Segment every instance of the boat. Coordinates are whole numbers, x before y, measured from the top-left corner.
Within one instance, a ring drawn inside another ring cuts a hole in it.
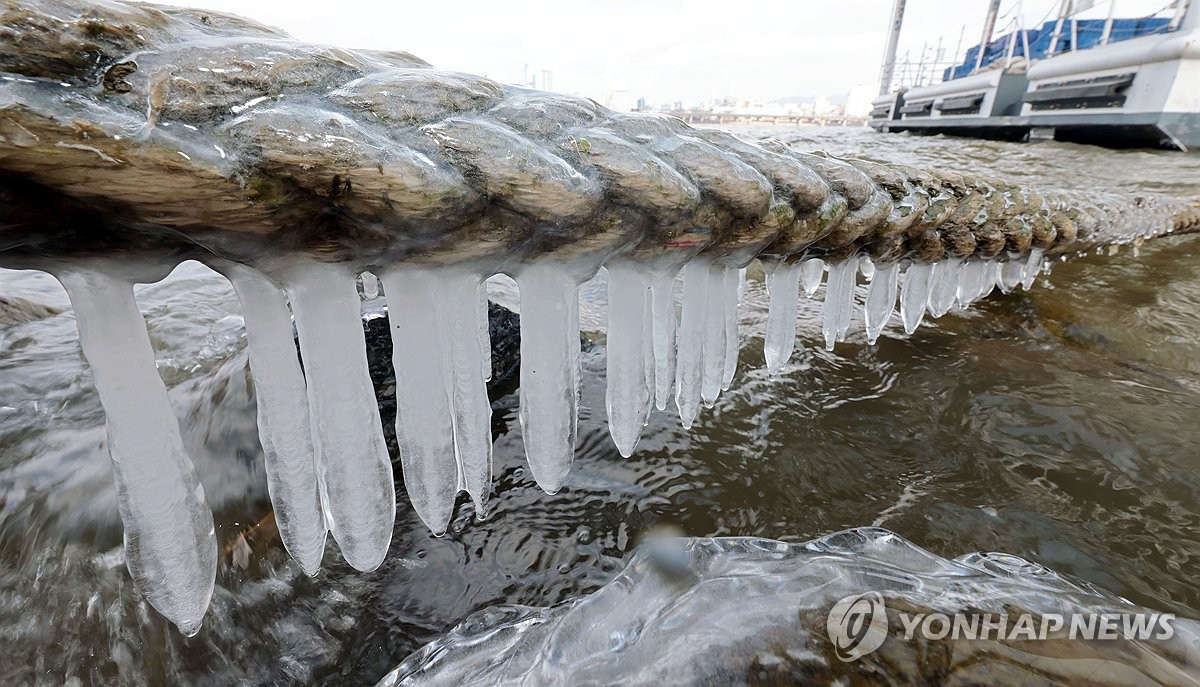
[[[1119,147],[1161,147],[1189,151],[1200,151],[1200,7],[1200,0],[1177,0],[1169,15],[1132,18],[1080,19],[1074,16],[1092,3],[1062,0],[1057,17],[1031,29],[1020,27],[994,40],[992,36],[1001,0],[991,0],[980,43],[968,49],[963,62],[945,68],[938,83],[892,88],[897,38],[903,18],[905,0],[896,0],[881,76],[880,94],[872,103],[869,125],[880,132],[950,135],[1020,141],[1035,137]]]

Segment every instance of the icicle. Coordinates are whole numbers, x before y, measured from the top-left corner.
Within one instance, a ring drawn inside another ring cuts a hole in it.
[[[489,304],[487,295],[486,282],[482,279],[476,289],[476,299],[478,303],[477,322],[477,336],[482,374],[484,381],[491,381],[492,375]]]
[[[801,263],[772,263],[763,262],[769,299],[768,317],[764,339],[764,352],[768,373],[774,375],[789,360],[795,348],[797,319],[797,308]]]
[[[1025,264],[1022,282],[1023,289],[1027,291],[1032,288],[1037,276],[1041,272],[1044,250],[1039,247],[1033,247]]]
[[[997,279],[997,285],[1003,293],[1008,293],[1015,289],[1021,282],[1023,278],[1025,269],[1025,262],[1011,258],[999,265],[999,275]]]
[[[956,294],[956,301],[964,308],[980,298],[989,275],[989,262],[980,260],[970,260],[964,262],[960,271]]]
[[[897,295],[899,272],[899,263],[892,262],[876,266],[873,279],[870,284],[864,309],[865,325],[868,343],[873,345],[895,309]]]
[[[987,262],[987,273],[983,283],[982,287],[978,293],[976,300],[984,299],[991,294],[996,287],[1000,279],[1001,268],[1002,264],[998,259],[992,259]]]
[[[367,271],[360,274],[360,279],[362,290],[362,295],[365,300],[373,300],[379,297],[379,279],[374,273]]]
[[[491,456],[475,437],[463,437],[477,452],[471,455],[461,449],[455,419],[462,416],[478,430],[484,423],[471,412],[456,413],[454,396],[461,377],[464,400],[476,395],[483,382],[478,373],[477,281],[468,278],[450,279],[429,269],[397,267],[382,274],[388,301],[396,382],[396,429],[405,486],[415,511],[436,535],[444,533],[452,516],[456,493],[467,485],[465,460],[469,457],[477,467],[482,463],[485,480]],[[478,484],[473,491],[482,491]],[[480,477],[476,468],[474,478]]]
[[[459,471],[458,488],[466,490],[472,499],[478,516],[483,517],[487,511],[487,500],[491,490],[492,468],[491,406],[485,378],[480,376],[478,370],[482,367],[487,369],[490,378],[490,347],[485,352],[472,338],[480,332],[487,333],[486,290],[481,275],[457,272],[448,272],[440,275],[444,297],[445,310],[439,313],[444,323],[443,340],[450,343],[442,349],[448,352],[446,363],[452,374],[446,382],[450,385],[454,424],[455,450]],[[475,305],[484,293],[484,311]]]
[[[326,523],[348,563],[361,571],[372,571],[383,561],[389,547],[395,516],[395,492],[391,464],[383,437],[374,391],[366,362],[365,341],[354,273],[346,266],[312,261],[298,264],[285,271],[283,281],[292,306],[305,373],[312,424],[312,433]]]
[[[656,391],[654,339],[653,290],[651,285],[654,280],[653,272],[644,272],[644,285],[643,296],[642,348],[643,360],[642,365],[644,385],[647,390],[647,394],[644,412],[643,427],[645,426],[655,402]]]
[[[283,293],[278,285],[252,267],[234,263],[217,263],[217,267],[230,279],[242,306],[246,330],[251,373],[254,381],[260,442],[263,448],[267,484],[281,541],[306,574],[314,576],[319,570],[324,551],[327,526],[323,516],[305,380],[297,355],[290,312]]]
[[[726,356],[726,341],[727,329],[725,311],[728,303],[727,288],[729,282],[726,268],[710,263],[706,296],[704,333],[702,353],[702,378],[701,397],[706,407],[711,408],[719,396],[723,379]]]
[[[580,366],[578,283],[564,270],[551,264],[538,262],[524,265],[516,277],[521,299],[520,419],[530,468],[539,486],[548,493],[556,493],[562,486],[573,458],[577,432]]]
[[[929,313],[936,318],[946,314],[954,304],[957,295],[958,283],[962,265],[962,259],[953,257],[937,263],[933,273],[929,304]]]
[[[725,346],[723,372],[721,380],[721,390],[725,391],[729,389],[736,371],[740,346],[740,338],[738,326],[738,309],[744,287],[746,275],[746,270],[742,268],[737,270],[730,269],[725,272],[725,301],[724,305],[725,327]]]
[[[901,294],[901,317],[907,334],[911,334],[916,331],[924,316],[928,304],[932,283],[931,279],[935,264],[919,263],[914,262],[906,269]]]
[[[815,293],[821,282],[825,266],[823,260],[815,259],[804,260],[801,264],[801,273],[800,280],[807,297],[811,298]]]
[[[622,261],[614,261],[608,265],[608,345],[606,407],[608,414],[610,434],[622,456],[629,457],[636,447],[649,410],[651,389],[647,386],[645,349],[653,344],[644,337],[647,319],[646,305],[650,284],[644,268]]]
[[[683,269],[682,309],[680,319],[676,368],[676,401],[680,414],[682,424],[685,429],[690,429],[699,410],[701,391],[706,308],[708,292],[710,264],[708,260],[697,258],[687,264]]]
[[[827,350],[833,350],[835,343],[843,340],[848,330],[854,304],[854,293],[858,265],[856,260],[849,259],[831,265],[825,294],[823,332],[825,337]]]
[[[655,405],[660,410],[665,410],[675,385],[676,339],[676,317],[673,290],[676,274],[673,270],[655,274],[651,282],[652,319],[655,391]]]
[[[217,550],[213,521],[202,487],[186,451],[162,380],[158,374],[146,324],[136,304],[131,282],[101,272],[64,269],[56,273],[74,308],[83,352],[89,363],[106,416],[109,450],[124,530],[126,562],[130,575],[149,603],[188,636],[197,634],[213,593],[217,564]]]

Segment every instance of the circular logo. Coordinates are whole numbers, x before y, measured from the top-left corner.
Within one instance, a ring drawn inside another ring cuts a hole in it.
[[[832,607],[827,618],[827,632],[834,645],[836,654],[840,660],[847,662],[858,659],[878,649],[886,638],[888,627],[886,612],[882,596],[876,592],[869,592],[862,594],[843,598]]]

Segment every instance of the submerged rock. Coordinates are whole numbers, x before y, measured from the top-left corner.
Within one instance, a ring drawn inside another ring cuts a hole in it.
[[[39,303],[20,297],[0,295],[0,326],[19,324],[59,314],[63,311],[56,307]]]
[[[958,685],[1149,684],[1195,684],[1200,662],[1200,624],[1160,614],[1147,615],[1148,638],[1125,638],[1123,623],[1111,639],[1070,638],[1071,614],[1080,614],[1097,628],[1102,617],[1130,617],[1151,612],[1088,585],[1068,580],[1037,564],[1008,554],[975,553],[948,560],[922,549],[886,529],[864,528],[839,532],[802,544],[747,538],[659,539],[640,546],[621,575],[588,596],[549,608],[499,606],[475,613],[441,638],[414,653],[380,682],[379,687],[410,685],[504,685],[611,684],[634,685],[932,684]],[[915,617],[962,616],[959,631],[943,626],[939,618],[905,636]],[[1065,617],[1067,625],[1038,637],[1043,618]],[[865,599],[858,620],[844,612],[856,597]],[[1021,614],[1029,614],[1034,632],[1019,631]]]

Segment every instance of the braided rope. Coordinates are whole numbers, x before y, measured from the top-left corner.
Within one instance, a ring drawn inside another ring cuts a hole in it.
[[[30,223],[36,215],[38,231],[61,239],[37,244],[39,254],[129,241],[194,244],[245,262],[290,251],[308,251],[331,259],[432,261],[492,260],[495,267],[544,255],[599,263],[618,251],[645,261],[704,252],[731,264],[812,256],[838,260],[864,253],[878,260],[938,261],[946,256],[1019,259],[1035,248],[1055,254],[1200,228],[1200,207],[1162,196],[1032,189],[995,179],[807,154],[776,141],[753,145],[721,131],[693,129],[674,117],[612,112],[587,99],[505,86],[484,78],[434,69],[408,54],[338,50],[296,42],[276,31],[230,16],[115,2],[94,6],[81,0],[5,0],[0,21],[0,183],[0,248],[18,250],[32,242]]]

